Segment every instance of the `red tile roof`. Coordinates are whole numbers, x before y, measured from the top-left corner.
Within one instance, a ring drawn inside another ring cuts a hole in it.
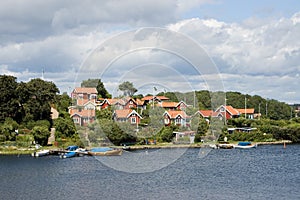
[[[98,93],[96,88],[90,88],[76,87],[73,92],[73,93],[82,94],[86,93],[87,94],[96,94]]]
[[[247,108],[246,110],[246,114],[254,114],[254,108]],[[238,110],[241,114],[245,114],[245,109],[235,109]]]
[[[199,110],[198,113],[199,113],[203,116],[201,117],[219,117],[217,116],[221,113],[218,112],[215,112],[212,110]]]
[[[78,115],[82,117],[95,117],[95,110],[82,110],[80,111],[76,109],[71,109],[70,111],[70,115],[71,117],[77,114]]]
[[[149,100],[147,101],[154,99],[152,98],[156,98],[160,100],[168,100],[170,99],[164,96],[147,96],[141,99],[144,101]]]
[[[231,106],[225,106],[226,110],[232,115],[239,115],[240,114],[239,111]]]
[[[171,111],[167,111],[163,114],[165,115],[166,114],[172,119],[174,119],[178,117],[179,116],[183,117],[181,118],[186,118],[188,117],[184,111],[178,110],[169,110]]]
[[[116,110],[114,111],[118,119],[119,118],[127,118],[131,115],[129,114],[134,114],[132,113],[137,114],[141,119],[141,116],[135,111],[131,109],[124,109],[122,110]]]
[[[178,102],[160,102],[162,103],[158,106],[160,106],[164,108],[168,107],[167,108],[173,107],[171,108],[176,108],[178,106]]]
[[[119,99],[113,98],[115,99],[106,99],[106,101],[110,104],[108,105],[113,105],[118,104],[125,105],[125,104],[124,100],[120,99]]]

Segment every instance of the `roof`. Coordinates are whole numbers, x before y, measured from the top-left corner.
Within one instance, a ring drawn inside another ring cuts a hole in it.
[[[73,92],[73,93],[77,93],[77,94],[81,93],[92,94],[97,94],[98,93],[96,88],[88,88],[78,87],[74,89]]]
[[[161,102],[160,106],[165,108],[168,107],[166,108],[172,107],[176,108],[177,107],[179,103],[177,102]]]
[[[118,99],[114,98],[115,99],[103,99],[105,100],[101,103],[104,104],[106,102],[110,105],[114,105],[119,104],[124,105],[125,103],[122,99]]]
[[[75,105],[82,106],[83,106],[90,102],[94,104],[96,104],[88,99],[77,99],[77,104]]]
[[[141,99],[144,101],[147,101],[148,99],[148,101],[153,99],[154,98],[161,100],[169,100],[169,98],[164,96],[147,96]]]
[[[140,99],[136,99],[137,106],[138,105],[144,105],[144,101],[143,101]]]
[[[240,114],[239,111],[231,106],[225,106],[226,110],[232,115],[239,115]]]
[[[70,115],[71,117],[75,115],[79,115],[81,117],[94,117],[95,115],[95,110],[82,110],[80,111],[76,109],[71,109],[70,111]]]
[[[246,108],[248,109],[235,109],[237,110],[242,114],[246,114],[244,113],[249,114],[254,114],[254,108]],[[246,110],[246,113],[245,111]]]
[[[218,117],[221,113],[213,111],[214,110],[200,110],[196,112],[199,113],[203,116],[201,117]]]
[[[142,118],[135,110],[129,109],[125,109],[121,110],[115,110],[114,112],[118,119],[119,118],[126,118],[130,117],[131,114],[135,114],[139,116],[141,118]]]
[[[188,117],[184,111],[178,110],[168,110],[170,111],[165,111],[164,115],[166,114],[172,119],[174,119],[178,117],[179,116],[183,117],[181,118],[186,118]]]

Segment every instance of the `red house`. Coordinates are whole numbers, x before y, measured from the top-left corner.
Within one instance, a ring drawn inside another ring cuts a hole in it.
[[[196,112],[195,115],[199,115],[200,117],[208,119],[209,118],[218,118],[216,117],[221,118],[223,117],[222,113],[218,112],[214,112],[213,110],[200,110]]]
[[[115,99],[104,99],[100,104],[101,109],[105,109],[109,107],[110,106],[115,106],[116,109],[123,109],[125,104],[125,102],[121,99],[117,99],[113,98]]]
[[[236,109],[231,106],[227,106],[221,105],[220,107],[216,109],[216,112],[218,112],[222,114],[222,115],[226,117],[226,119],[235,118],[236,118],[240,116],[240,112]]]
[[[190,117],[186,115],[187,114],[183,111],[179,110],[168,110],[170,111],[165,111],[164,115],[163,113],[164,121],[165,126],[171,126],[169,125],[174,124],[180,126],[187,126],[189,125],[189,121]]]
[[[124,109],[122,110],[115,110],[113,114],[113,119],[118,122],[128,122],[133,125],[137,125],[141,122],[139,121],[143,118],[134,110],[130,109]]]
[[[74,89],[71,94],[71,98],[74,99],[95,99],[96,101],[97,95],[98,93],[96,88],[86,88],[78,87]]]
[[[187,104],[186,103],[182,101],[178,102],[169,102],[163,101],[159,103],[158,106],[165,108],[163,109],[172,110],[185,110],[183,109],[187,108]]]
[[[86,126],[90,123],[93,123],[95,120],[95,110],[82,110],[72,109],[70,112],[70,117],[73,119],[74,123],[80,126]]]

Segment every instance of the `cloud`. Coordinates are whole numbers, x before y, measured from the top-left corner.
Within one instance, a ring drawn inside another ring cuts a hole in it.
[[[294,84],[297,80],[300,71],[300,41],[297,36],[300,31],[300,14],[296,13],[290,18],[281,18],[276,20],[272,19],[267,22],[265,19],[262,21],[258,19],[251,19],[251,23],[245,23],[241,24],[220,22],[214,19],[207,19],[205,20],[196,18],[184,20],[167,26],[172,30],[183,33],[193,38],[205,49],[215,62],[222,75],[224,84],[227,90],[240,91],[247,93],[258,94],[267,97],[288,101],[288,99],[296,101],[299,96],[294,91],[298,90],[297,86]]]
[[[258,74],[263,74],[267,75],[274,74],[279,74],[283,75],[288,73],[292,73],[299,68],[299,61],[300,41],[297,36],[300,31],[300,25],[297,21],[299,19],[299,14],[295,14],[292,18],[282,18],[276,21],[271,21],[267,24],[261,24],[255,27],[248,27],[245,25],[220,22],[213,19],[204,20],[202,19],[191,19],[182,21],[169,26],[170,29],[176,31],[181,32],[190,36],[206,49],[213,58],[217,58],[218,61],[222,60],[220,71],[235,73]]]
[[[0,74],[11,74],[17,76],[18,80],[25,81],[35,77],[41,77],[42,68],[45,68],[45,78],[55,82],[64,91],[68,91],[74,84],[78,86],[81,80],[89,78],[103,78],[109,90],[116,88],[118,81],[129,78],[141,85],[138,79],[139,74],[143,75],[141,80],[149,84],[149,92],[153,82],[169,88],[180,88],[187,91],[189,86],[180,86],[181,81],[192,84],[193,88],[200,89],[221,88],[218,84],[214,85],[214,79],[219,80],[222,76],[225,89],[266,96],[277,99],[294,100],[300,99],[296,83],[299,78],[300,70],[300,41],[298,37],[300,30],[300,12],[288,18],[262,18],[253,17],[238,23],[229,23],[214,19],[202,19],[196,18],[181,20],[182,15],[204,4],[217,3],[209,0],[177,1],[168,0],[164,1],[129,0],[121,1],[70,1],[49,0],[41,1],[35,0],[21,1],[14,0],[0,2],[0,66]],[[170,33],[140,28],[145,26],[167,28]],[[190,60],[194,60],[203,67],[198,71],[194,69]],[[99,75],[110,62],[111,64],[103,77]],[[135,34],[124,34],[124,32],[130,32],[136,29]],[[212,66],[212,61],[218,66],[215,70]],[[138,73],[133,73],[133,69],[138,69]],[[195,41],[193,45],[186,40]],[[110,39],[120,37],[115,41]],[[153,67],[158,70],[152,72]]]

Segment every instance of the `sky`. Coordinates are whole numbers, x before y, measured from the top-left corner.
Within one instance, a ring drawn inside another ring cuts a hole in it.
[[[86,0],[61,1],[57,0],[26,0],[0,1],[0,74],[13,75],[20,81],[26,82],[33,78],[43,78],[48,81],[52,81],[57,85],[61,92],[69,92],[75,87],[80,86],[80,82],[89,78],[100,78],[109,92],[115,96],[119,94],[118,85],[125,81],[131,81],[141,94],[153,93],[155,86],[156,92],[171,91],[189,91],[207,89],[211,91],[236,91],[244,94],[259,95],[265,98],[274,99],[288,103],[300,103],[299,81],[300,77],[300,1],[294,0],[254,0],[250,1],[228,0],[126,0],[119,1],[115,0],[106,1]]]

